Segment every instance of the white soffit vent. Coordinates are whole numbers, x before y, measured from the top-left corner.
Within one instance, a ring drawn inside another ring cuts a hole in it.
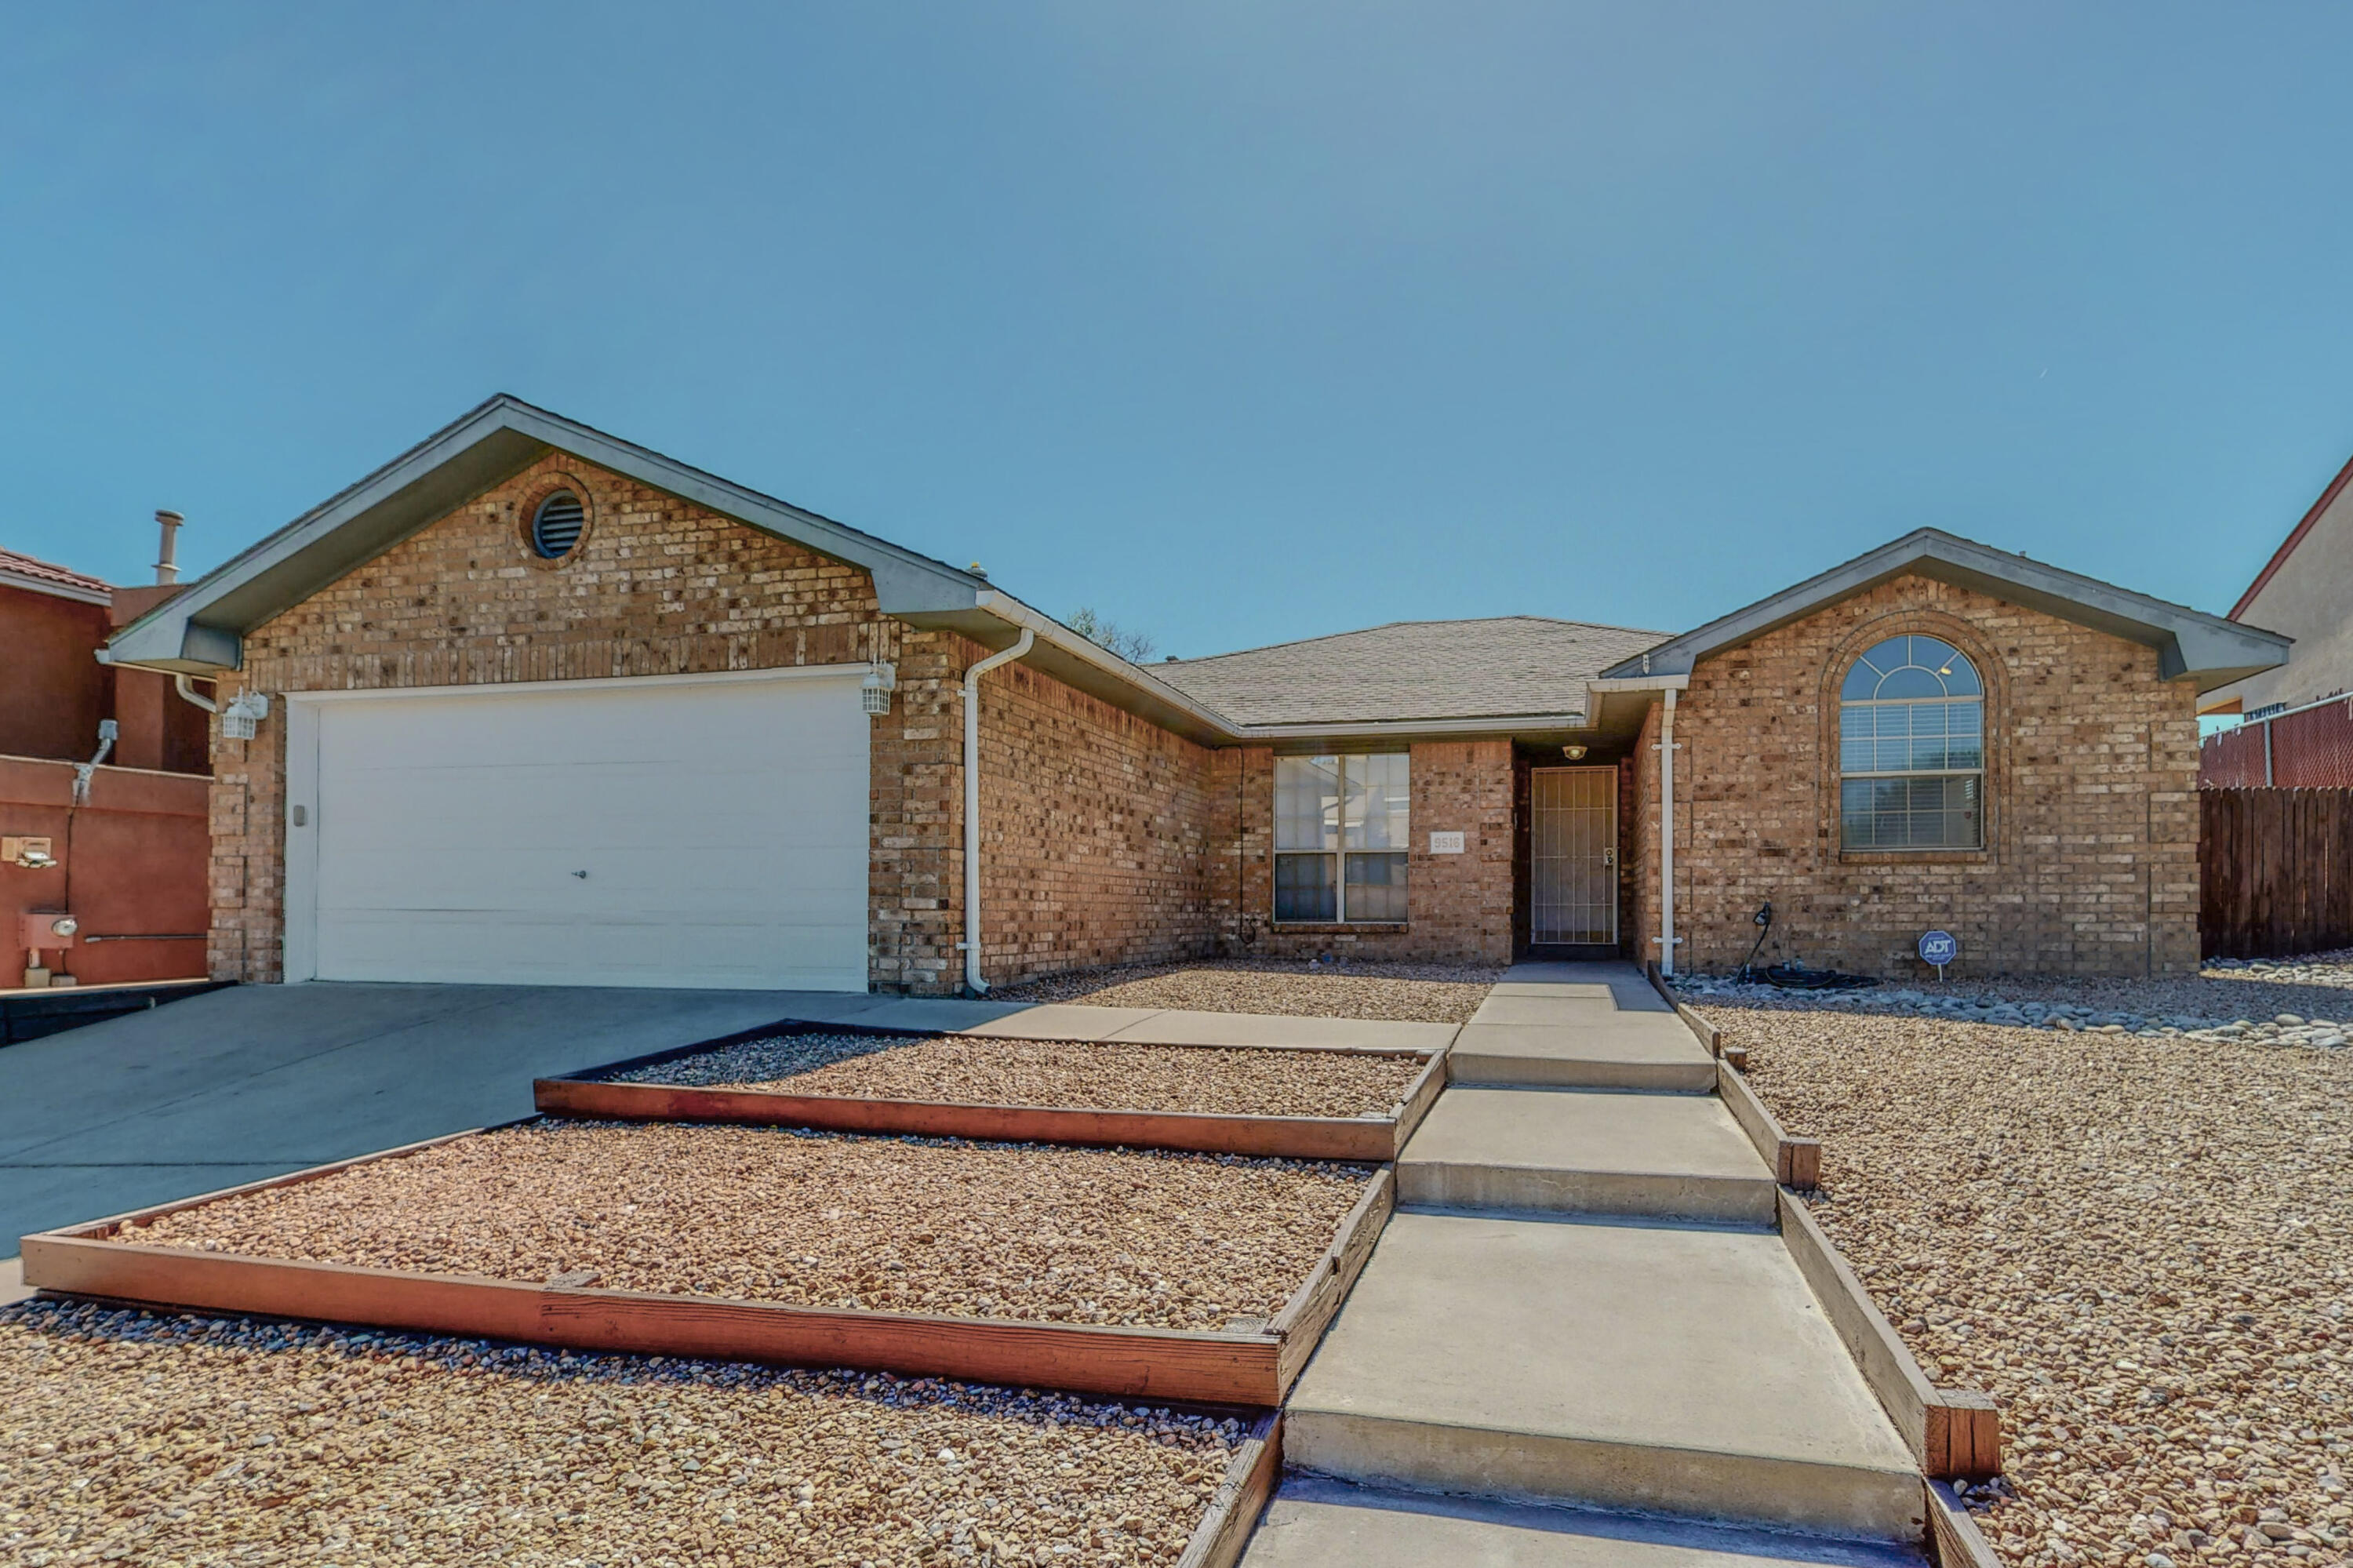
[[[531,538],[533,549],[543,558],[556,559],[568,555],[576,545],[584,528],[586,519],[584,503],[569,490],[554,493],[539,504],[532,524]]]

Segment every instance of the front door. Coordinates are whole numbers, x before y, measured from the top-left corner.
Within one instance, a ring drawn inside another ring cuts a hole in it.
[[[1536,945],[1615,945],[1618,939],[1617,800],[1618,770],[1613,767],[1542,768],[1531,771],[1531,942]]]

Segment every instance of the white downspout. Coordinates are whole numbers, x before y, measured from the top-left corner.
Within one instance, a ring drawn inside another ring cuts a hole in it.
[[[989,988],[982,976],[980,865],[979,722],[978,683],[981,676],[997,667],[1020,659],[1031,650],[1035,641],[1035,630],[1025,626],[1015,644],[970,666],[963,681],[965,810],[964,813],[965,888],[964,947],[965,983],[974,995],[985,994]]]
[[[183,699],[208,713],[218,713],[218,704],[215,699],[206,697],[195,692],[191,683],[192,676],[185,673],[177,673],[174,676],[174,689]]]
[[[1674,974],[1674,948],[1673,858],[1674,848],[1673,807],[1675,688],[1668,687],[1664,692],[1659,751],[1661,756],[1661,876],[1660,895],[1662,954],[1659,966],[1663,976]]]

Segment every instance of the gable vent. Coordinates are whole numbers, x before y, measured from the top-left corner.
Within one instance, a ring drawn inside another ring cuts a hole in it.
[[[533,517],[530,539],[534,552],[543,558],[558,559],[574,550],[586,525],[585,504],[570,491],[557,491],[541,503]]]

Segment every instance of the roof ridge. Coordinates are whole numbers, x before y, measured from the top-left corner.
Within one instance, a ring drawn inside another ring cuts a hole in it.
[[[1246,654],[1302,647],[1406,627],[1487,625],[1501,621],[1521,620],[1665,639],[1676,633],[1558,617],[1514,613],[1497,616],[1401,620],[1308,638],[1286,640],[1187,659],[1165,661],[1180,666],[1199,664]]]

